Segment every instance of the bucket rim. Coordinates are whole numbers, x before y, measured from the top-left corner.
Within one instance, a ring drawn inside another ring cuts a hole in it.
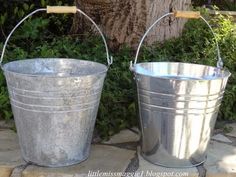
[[[107,72],[108,71],[108,67],[104,64],[98,62],[87,60],[78,59],[74,58],[31,58],[27,59],[24,59],[12,61],[7,63],[3,65],[2,69],[3,69],[4,74],[7,73],[16,74],[21,76],[34,77],[54,78],[68,78],[87,77],[102,74]],[[43,75],[37,74],[29,74],[23,73],[12,71],[6,69],[6,66],[11,64],[14,63],[24,62],[28,61],[32,61],[33,60],[64,60],[77,61],[81,61],[90,63],[94,63],[99,65],[103,67],[104,67],[104,69],[103,71],[92,74],[80,75],[51,75],[47,74]]]
[[[158,63],[175,64],[179,64],[194,65],[198,66],[207,67],[220,70],[221,71],[226,72],[225,76],[223,76],[212,78],[197,78],[193,80],[217,80],[225,78],[229,78],[231,76],[231,72],[226,68],[221,69],[214,66],[199,64],[184,62],[174,62],[162,61],[160,62],[143,62],[137,63],[133,66],[132,71],[135,73],[133,74],[137,74],[150,77],[155,78],[157,78],[165,80],[174,80],[185,81],[189,81],[193,79],[188,80],[184,79],[181,79],[181,77],[177,78],[179,77],[173,77],[173,78],[162,76],[156,76],[148,74],[146,74],[139,72],[136,71],[136,66],[143,64],[147,64],[150,63],[150,64],[154,63]]]

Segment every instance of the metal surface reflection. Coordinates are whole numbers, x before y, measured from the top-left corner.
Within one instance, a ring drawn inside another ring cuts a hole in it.
[[[13,112],[17,127],[17,130],[23,158],[27,161],[38,165],[54,167],[71,165],[82,161],[88,158],[92,136],[104,80],[108,68],[104,65],[99,63],[74,59],[33,59],[27,60],[16,61],[8,63],[3,66],[4,72],[7,82]]]
[[[195,166],[204,162],[206,156],[205,152],[210,139],[211,132],[214,127],[221,101],[222,100],[227,80],[230,75],[228,71],[223,70],[213,67],[194,64],[164,62],[151,62],[147,63],[139,63],[134,66],[134,70],[137,87],[140,118],[142,137],[142,141],[141,145],[142,153],[145,159],[155,164],[171,167],[188,167]]]

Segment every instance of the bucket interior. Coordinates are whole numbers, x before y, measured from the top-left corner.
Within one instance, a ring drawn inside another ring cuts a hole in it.
[[[226,70],[222,70],[218,68],[204,65],[185,63],[165,62],[148,62],[144,63],[139,63],[135,65],[134,69],[135,73],[152,77],[159,77],[169,79],[191,80],[213,80],[215,79],[228,77],[230,76],[230,72]]]
[[[35,58],[37,59],[32,59],[15,61],[8,63],[3,66],[5,72],[11,72],[19,74],[33,75],[37,76],[41,75],[46,76],[71,77],[69,76],[80,76],[95,75],[101,73],[103,73],[107,71],[107,67],[105,65],[95,62],[75,59],[57,58],[45,58],[43,59],[39,58]]]

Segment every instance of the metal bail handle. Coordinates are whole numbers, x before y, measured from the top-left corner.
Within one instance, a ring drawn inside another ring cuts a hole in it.
[[[105,46],[106,52],[107,61],[108,67],[113,63],[113,59],[112,56],[109,56],[109,52],[107,43],[104,36],[102,32],[95,22],[87,15],[82,11],[75,6],[47,6],[47,8],[44,8],[38,9],[32,12],[26,16],[15,26],[7,37],[3,47],[3,49],[1,54],[0,63],[1,69],[2,67],[2,63],[6,48],[7,45],[10,38],[15,30],[27,19],[31,16],[38,12],[45,11],[48,13],[75,13],[79,12],[80,13],[88,19],[96,28],[100,34],[103,40]]]
[[[212,33],[216,44],[217,56],[218,56],[217,67],[221,69],[223,68],[223,62],[221,58],[221,56],[217,39],[215,34],[212,28],[205,18],[201,16],[200,12],[196,11],[177,11],[169,13],[168,13],[162,16],[153,23],[148,29],[143,36],[138,46],[137,51],[135,57],[134,64],[131,60],[130,65],[130,70],[132,71],[134,70],[134,66],[137,62],[138,57],[142,43],[143,43],[145,38],[152,28],[159,22],[164,18],[171,15],[174,15],[174,17],[179,18],[188,18],[197,19],[201,18],[207,25],[210,29]]]

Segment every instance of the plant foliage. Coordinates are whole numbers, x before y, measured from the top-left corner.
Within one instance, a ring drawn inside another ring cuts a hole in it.
[[[64,16],[52,15],[52,17],[44,16],[38,16],[28,19],[13,35],[7,48],[6,56],[4,58],[4,62],[28,58],[49,57],[57,57],[76,58],[95,61],[106,64],[105,48],[100,37],[83,34],[83,38],[79,35],[67,35],[69,23],[67,23],[69,16]],[[107,137],[115,133],[124,128],[133,126],[137,124],[137,116],[135,106],[135,100],[136,94],[132,74],[129,70],[129,63],[134,57],[134,51],[124,45],[120,50],[113,53],[114,63],[109,69],[105,82],[96,124],[97,129],[102,137]],[[178,38],[169,40],[162,44],[158,43],[151,46],[143,46],[140,54],[139,61],[171,61],[197,63],[216,66],[216,47],[211,33],[206,24],[199,20],[191,20],[186,23],[185,29],[182,36]],[[227,87],[219,116],[220,119],[229,120],[236,120],[236,56],[236,38],[235,31],[236,25],[232,21],[231,17],[218,16],[209,20],[213,26],[219,43],[222,55],[225,65],[232,73]],[[7,20],[10,15],[2,10],[0,16],[0,26],[2,30],[2,40],[7,30],[9,32],[15,22],[31,10],[35,6],[26,2],[26,4],[18,7],[18,9],[14,9],[13,21],[11,23]],[[6,83],[2,72],[0,75],[0,118],[9,120],[12,116],[7,90]],[[46,2],[42,0],[40,5],[45,6]],[[211,18],[206,13],[205,17]],[[24,9],[22,13],[20,9]],[[2,50],[2,43],[0,47]]]

